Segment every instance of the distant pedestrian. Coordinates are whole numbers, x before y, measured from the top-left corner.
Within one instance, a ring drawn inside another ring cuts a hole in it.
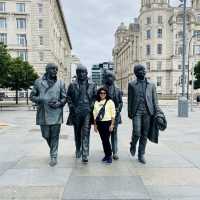
[[[97,97],[94,106],[93,114],[94,116],[94,128],[95,132],[99,132],[101,138],[104,151],[105,155],[102,161],[109,164],[112,163],[112,151],[110,141],[110,137],[115,125],[115,118],[116,114],[115,105],[108,95],[108,91],[105,87],[101,87],[97,92]]]
[[[57,80],[57,76],[58,68],[55,64],[49,63],[46,67],[46,73],[40,78],[35,81],[34,86],[31,92],[30,97],[31,101],[37,104],[37,110],[36,125],[40,125],[41,129],[42,135],[45,139],[50,149],[50,157],[51,159],[49,165],[54,167],[57,163],[57,159],[59,139],[60,130],[61,124],[63,121],[63,108],[66,102],[66,94],[65,85],[62,80]]]

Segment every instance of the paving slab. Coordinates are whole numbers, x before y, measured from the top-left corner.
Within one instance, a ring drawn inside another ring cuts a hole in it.
[[[136,176],[132,176],[126,177],[120,176],[116,177],[112,176],[108,177],[109,176],[100,176],[102,177],[96,176],[91,177],[89,176],[71,176],[68,181],[68,182],[65,187],[65,189],[62,200],[150,200],[150,198],[148,194],[140,177]]]
[[[11,187],[0,187],[0,199],[3,200],[59,200],[63,197],[62,196],[64,190],[64,187],[53,186],[45,187],[13,187],[9,186]]]
[[[157,185],[155,186],[148,186],[146,187],[150,196],[151,196],[152,200],[157,199],[155,198],[160,198],[161,200],[166,198],[170,200],[174,200],[177,199],[181,200],[184,199],[184,200],[188,198],[189,200],[193,200],[200,199],[200,186],[189,185],[187,186],[161,186]]]
[[[136,168],[132,170],[134,170],[134,173],[141,177],[145,185],[152,185],[167,186],[171,185],[172,186],[180,186],[195,185],[199,185],[200,187],[200,169],[196,168]]]
[[[146,153],[146,158],[147,164],[145,165],[140,165],[142,164],[138,162],[137,157],[132,158],[133,161],[131,162],[132,166],[132,168],[190,168],[194,167],[194,164],[186,159],[185,159],[181,156],[176,154],[170,155],[163,153],[163,155],[153,155],[148,153],[147,155]]]
[[[113,163],[110,165],[108,165],[104,163],[98,157],[94,158],[92,155],[90,159],[89,158],[89,163],[86,165],[81,162],[81,160],[77,160],[75,167],[74,169],[73,167],[72,175],[77,176],[130,176],[130,174],[133,175],[130,171],[130,167],[132,167],[129,160],[123,161],[119,161],[121,160],[115,161],[113,159]]]
[[[44,168],[38,169],[12,169],[8,170],[1,176],[0,181],[0,187],[5,186],[61,186],[65,185],[68,179],[71,172],[71,169],[58,168],[54,167],[56,168],[48,167],[50,168],[42,169]]]
[[[0,162],[0,176],[9,169],[13,167],[18,163],[16,162]]]
[[[40,169],[45,168],[49,168],[48,164],[50,159],[48,155],[44,156],[43,155],[39,157],[33,156],[27,156],[22,158],[14,167],[16,169],[32,169],[36,168]],[[75,167],[77,162],[77,160],[71,156],[59,156],[58,159],[58,165],[57,163],[56,168],[70,168],[70,169]]]

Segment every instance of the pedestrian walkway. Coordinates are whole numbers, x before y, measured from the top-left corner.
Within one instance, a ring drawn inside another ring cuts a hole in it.
[[[35,125],[35,111],[22,110],[14,111],[4,111],[0,112],[0,120],[8,127],[0,127],[0,200],[50,200],[89,199],[121,199],[184,200],[200,200],[200,138],[199,123],[200,109],[196,108],[195,112],[191,113],[189,118],[177,118],[177,111],[175,107],[165,106],[163,108],[167,116],[168,122],[168,128],[166,132],[161,132],[159,145],[148,143],[146,156],[147,164],[143,165],[138,162],[137,157],[131,158],[129,151],[129,145],[131,134],[131,122],[127,117],[126,108],[122,112],[123,124],[119,128],[119,152],[120,160],[114,161],[112,165],[107,165],[100,162],[103,155],[101,142],[98,134],[91,130],[90,153],[89,164],[82,164],[81,160],[77,160],[74,155],[75,151],[73,137],[73,128],[63,125],[61,133],[59,151],[58,165],[53,168],[48,166],[48,148],[41,136],[39,127]],[[84,196],[77,195],[82,193]],[[111,192],[107,192],[110,188]]]

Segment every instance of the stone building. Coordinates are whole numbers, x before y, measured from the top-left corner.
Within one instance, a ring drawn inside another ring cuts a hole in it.
[[[39,75],[42,75],[45,69],[45,65],[50,62],[56,63],[59,67],[59,77],[65,80],[66,84],[70,81],[69,72],[68,73],[69,68],[67,60],[71,55],[71,51],[72,47],[61,5],[60,0],[0,0],[0,42],[4,42],[8,47],[9,51],[13,57],[20,57],[24,60],[28,60],[32,64]]]
[[[173,7],[169,4],[169,0],[141,0],[141,7],[139,15],[137,19],[127,27],[122,22],[116,31],[115,36],[115,45],[113,49],[113,56],[118,83],[121,88],[125,88],[124,92],[127,93],[127,87],[128,81],[133,79],[133,65],[137,63],[145,64],[147,72],[147,77],[154,81],[157,85],[157,92],[163,96],[176,96],[181,93],[182,67],[182,56],[183,26],[183,7]],[[200,35],[197,34],[200,33],[200,1],[196,0],[192,0],[191,7],[187,7],[186,26],[186,75],[185,79],[187,87],[188,75],[188,62],[189,64],[189,80],[191,80],[191,72],[192,66],[194,66],[200,58]]]

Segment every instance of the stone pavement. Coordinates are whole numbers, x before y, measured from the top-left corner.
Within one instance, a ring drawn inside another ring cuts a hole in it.
[[[24,109],[5,111],[0,111],[0,124],[4,124],[9,125],[0,127],[0,200],[43,200],[96,199],[141,199],[145,200],[149,199],[156,200],[200,200],[200,133],[199,124],[200,108],[195,107],[195,112],[191,113],[189,118],[177,118],[177,110],[175,105],[173,106],[162,106],[168,118],[168,128],[166,132],[161,132],[159,145],[148,143],[146,156],[147,164],[143,165],[139,163],[136,158],[132,158],[129,153],[129,143],[131,135],[131,121],[127,119],[126,108],[123,111],[123,124],[119,128],[119,152],[120,160],[114,161],[112,165],[106,165],[100,162],[103,155],[101,143],[98,135],[91,130],[91,140],[90,157],[88,165],[82,164],[80,160],[75,159],[74,154],[73,128],[63,125],[60,140],[58,165],[53,168],[48,166],[48,148],[40,133],[39,127],[35,125],[35,111]]]

